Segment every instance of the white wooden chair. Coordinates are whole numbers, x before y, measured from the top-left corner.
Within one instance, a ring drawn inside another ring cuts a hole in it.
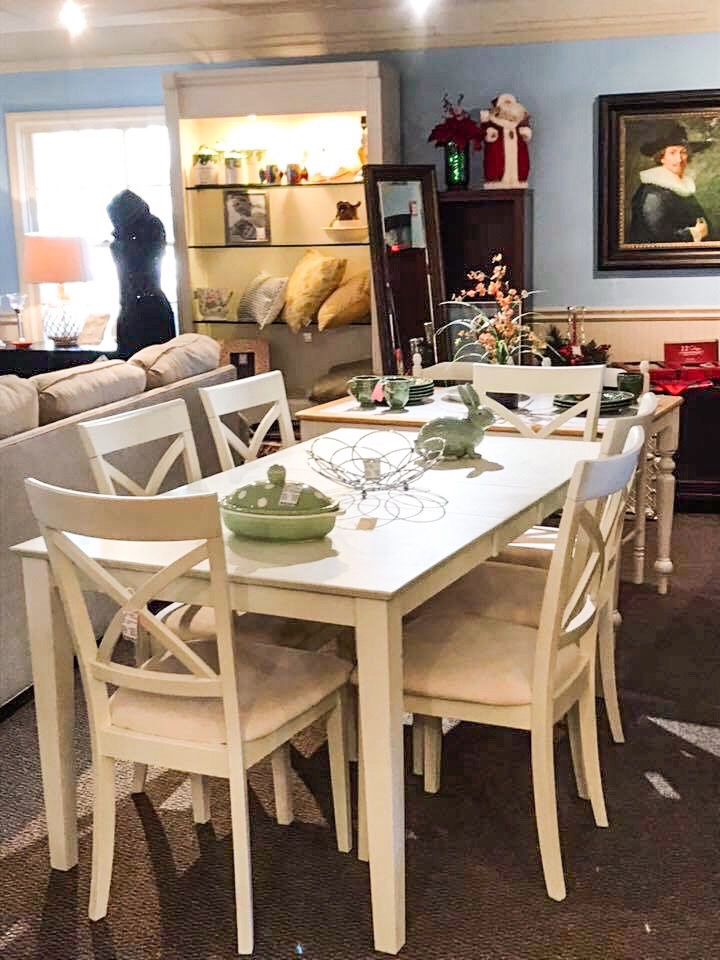
[[[99,493],[109,495],[118,495],[120,491],[132,496],[153,496],[159,491],[176,461],[181,457],[184,470],[184,482],[190,483],[201,479],[201,472],[193,434],[185,402],[181,398],[156,405],[77,425]],[[106,456],[150,442],[169,439],[173,440],[161,456],[144,486],[107,460]],[[150,638],[146,632],[136,628],[132,631],[125,625],[126,636],[134,634],[136,665],[140,665],[147,660],[150,652]],[[137,764],[135,770],[132,789],[135,794],[144,792],[147,774],[147,766]],[[198,802],[199,793],[193,783],[193,803]]]
[[[201,471],[187,408],[183,399],[176,399],[161,404],[109,417],[77,424],[99,492],[110,495],[118,494],[118,487],[133,496],[152,496],[158,493],[170,470],[178,458],[182,457],[186,483],[201,479]],[[107,455],[146,443],[171,437],[175,437],[161,457],[144,486],[128,476],[116,466],[106,460]]]
[[[558,541],[558,527],[537,525],[523,533],[491,560],[487,561],[445,591],[442,602],[448,607],[500,619],[506,619],[529,626],[538,626],[547,573]],[[616,646],[616,629],[620,621],[617,611],[621,547],[636,536],[636,528],[623,535],[623,525],[620,517],[616,536],[607,546],[608,564],[601,588],[601,600],[598,617],[598,676],[612,737],[616,743],[624,743],[624,738],[617,687],[615,654]],[[440,786],[441,724],[430,718],[415,715],[413,726],[413,771],[423,777],[426,792],[436,793]],[[647,438],[658,398],[653,394],[644,394],[640,401],[637,415],[612,420],[604,433],[599,457],[615,456],[623,451],[633,427],[641,427]],[[639,462],[645,454],[644,446]]]
[[[118,759],[189,772],[197,783],[201,775],[229,779],[239,953],[250,954],[253,947],[251,864],[246,770],[269,754],[275,767],[287,769],[288,743],[293,736],[322,717],[327,721],[337,845],[344,852],[352,847],[347,762],[344,741],[344,702],[349,664],[333,656],[240,642],[233,632],[222,530],[215,493],[173,498],[121,498],[73,492],[28,479],[26,486],[31,508],[40,525],[79,664],[89,715],[95,784],[92,867],[89,918],[97,921],[107,913],[113,859],[115,812],[114,764]],[[214,642],[185,642],[147,609],[149,599],[169,592],[175,579],[206,561],[209,565],[209,590],[218,634]],[[75,536],[166,543],[168,566],[129,589],[83,551]],[[140,667],[117,663],[113,657],[126,613],[134,612],[162,650]],[[84,594],[85,589],[97,589],[112,599],[118,608],[98,648]],[[275,778],[276,804],[286,823],[293,817],[288,778]]]
[[[230,470],[235,466],[232,450],[236,451],[244,461],[255,460],[273,422],[278,421],[282,448],[295,444],[293,427],[282,374],[279,370],[259,375],[210,387],[198,388],[210,426],[222,470]],[[246,443],[231,430],[220,418],[226,415],[238,413],[242,414],[270,404],[269,408],[260,419],[250,442]]]
[[[561,901],[566,894],[559,839],[554,763],[553,726],[567,715],[578,795],[590,799],[596,826],[607,826],[598,753],[595,707],[595,671],[597,620],[613,540],[619,536],[625,502],[644,441],[642,428],[632,429],[626,452],[616,456],[578,463],[571,481],[555,548],[543,587],[540,617],[536,627],[460,609],[441,595],[426,604],[404,629],[404,710],[432,719],[438,727],[444,717],[530,731],[531,739],[531,764],[539,845],[548,896]],[[365,858],[367,847],[363,785],[361,783],[359,853]],[[518,576],[516,596],[519,603],[526,583]],[[432,765],[435,758],[427,751],[424,763]]]
[[[570,419],[586,413],[584,440],[592,440],[596,438],[605,369],[605,365],[584,365],[561,367],[539,367],[515,365],[473,364],[473,383],[483,405],[512,426],[523,436],[529,438],[545,438],[552,435]],[[581,399],[570,407],[559,412],[541,425],[534,425],[523,411],[510,410],[488,394],[495,393],[541,395],[582,395]]]
[[[599,671],[604,701],[613,740],[618,743],[625,742],[618,699],[615,663],[615,628],[619,619],[617,614],[620,567],[620,554],[622,546],[634,540],[637,533],[636,526],[624,535],[621,524],[619,538],[609,546],[608,573],[603,583],[603,597],[599,617]],[[481,580],[488,575],[487,568],[496,564],[510,564],[514,566],[535,567],[547,572],[557,542],[558,528],[539,525],[531,528],[502,550],[495,559],[478,570],[475,585],[478,596],[488,595]],[[622,452],[633,427],[641,426],[646,438],[650,435],[652,419],[657,406],[657,396],[649,392],[640,398],[637,415],[611,420],[603,435],[599,457],[613,456]],[[522,605],[523,615],[531,617],[528,622],[537,623],[539,615],[539,602],[534,608],[527,602]],[[503,592],[502,573],[494,574],[494,590]],[[639,490],[637,509],[644,511],[644,498]],[[507,571],[506,582],[517,577],[517,572]],[[641,464],[645,453],[644,447],[640,459]]]

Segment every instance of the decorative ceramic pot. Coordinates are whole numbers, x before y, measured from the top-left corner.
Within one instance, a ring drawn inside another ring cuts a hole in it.
[[[234,534],[253,539],[283,541],[296,541],[320,539],[333,529],[340,505],[312,486],[301,483],[286,483],[286,470],[281,464],[274,464],[268,469],[267,481],[258,481],[240,488],[220,501],[220,511],[224,523]]]
[[[462,384],[457,388],[461,398],[468,408],[467,416],[463,419],[451,417],[442,417],[425,424],[419,432],[415,447],[421,453],[428,441],[438,438],[444,440],[443,460],[451,460],[474,456],[478,445],[484,437],[485,429],[496,419],[490,411],[480,406],[478,394],[470,384]]]
[[[209,321],[214,319],[223,320],[227,319],[229,315],[229,304],[234,291],[226,288],[196,288],[193,292],[194,296],[198,303],[198,309],[202,320]]]
[[[470,177],[470,148],[468,144],[464,148],[460,148],[452,141],[444,145],[445,173],[446,186],[448,190],[467,190]]]
[[[374,408],[375,402],[372,397],[373,390],[379,381],[379,377],[368,375],[354,377],[348,381],[348,393],[355,398],[362,408]]]

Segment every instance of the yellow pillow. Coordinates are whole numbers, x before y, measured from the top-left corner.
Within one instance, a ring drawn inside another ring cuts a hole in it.
[[[341,280],[346,266],[346,259],[327,257],[315,250],[308,250],[299,262],[289,277],[286,294],[286,299],[283,315],[289,327],[296,333],[311,322],[317,313],[319,307],[337,287]]]
[[[364,271],[346,281],[333,292],[322,305],[318,313],[318,324],[320,330],[329,329],[349,324],[367,317],[370,313],[370,280],[369,271]]]

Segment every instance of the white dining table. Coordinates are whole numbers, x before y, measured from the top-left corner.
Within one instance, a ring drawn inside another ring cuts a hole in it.
[[[371,897],[375,949],[396,955],[405,942],[405,871],[402,617],[487,559],[495,555],[515,537],[562,506],[575,463],[598,456],[599,443],[531,440],[486,435],[477,458],[439,465],[417,480],[410,492],[424,508],[392,521],[381,509],[378,517],[360,517],[351,509],[339,517],[333,531],[323,540],[298,543],[258,542],[227,535],[227,565],[233,609],[351,626],[355,629],[359,682],[360,721],[364,750]],[[76,794],[73,741],[74,717],[74,677],[72,648],[50,570],[44,541],[39,537],[13,548],[22,556],[51,867],[69,871],[78,861]],[[221,496],[265,475],[272,462],[285,465],[288,480],[308,482],[332,495],[347,494],[347,489],[316,473],[307,460],[310,443],[305,442],[177,490],[170,495],[211,490]],[[78,539],[84,550],[128,586],[170,563],[183,550],[181,545]],[[201,565],[173,584],[163,599],[201,604],[208,602],[208,571]],[[366,430],[340,429],[326,436],[354,443]]]

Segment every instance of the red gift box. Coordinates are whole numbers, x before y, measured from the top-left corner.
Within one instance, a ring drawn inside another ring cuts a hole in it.
[[[711,341],[673,342],[664,344],[664,360],[666,364],[674,366],[696,366],[702,364],[718,364],[719,357],[717,340]]]

